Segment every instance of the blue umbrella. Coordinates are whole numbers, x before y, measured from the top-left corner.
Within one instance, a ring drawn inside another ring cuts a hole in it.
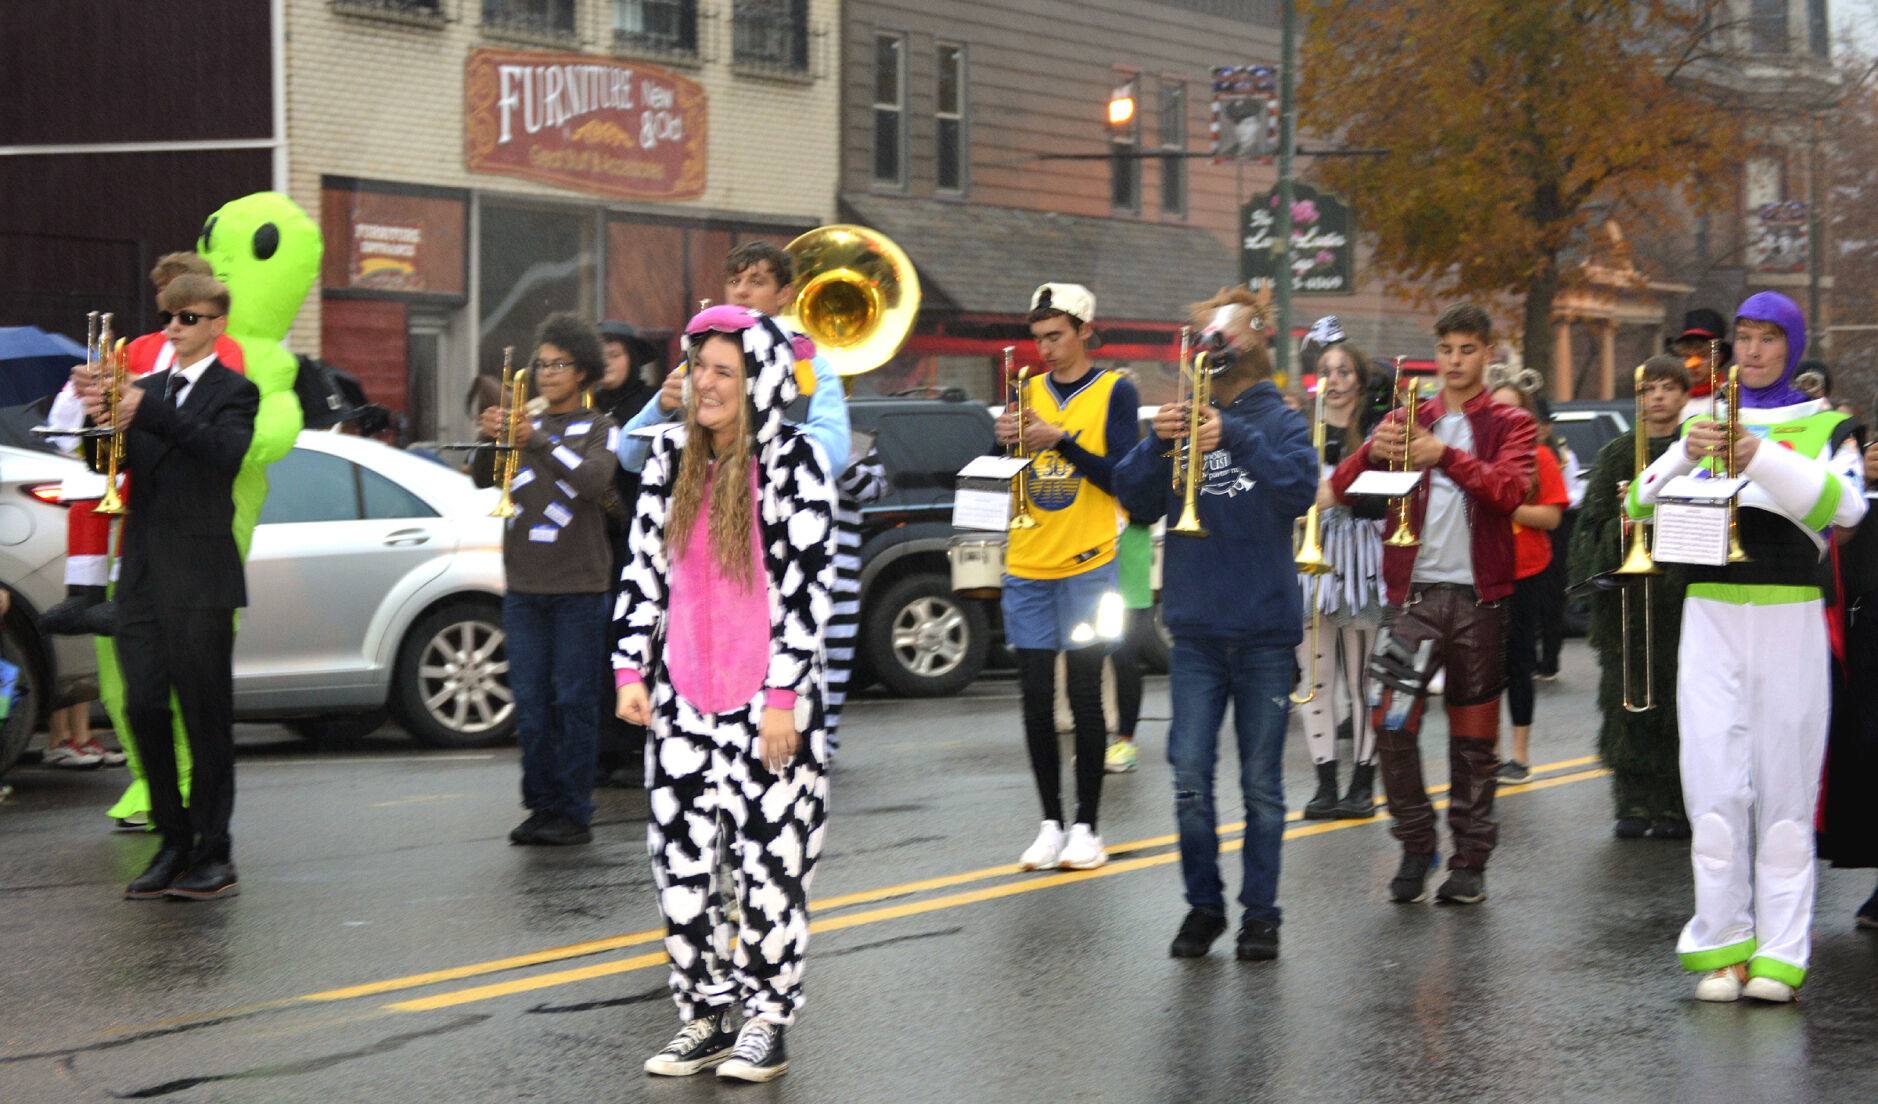
[[[0,327],[0,406],[12,406],[34,401],[56,392],[69,377],[71,366],[87,358],[84,345],[62,335],[47,333],[34,326]]]

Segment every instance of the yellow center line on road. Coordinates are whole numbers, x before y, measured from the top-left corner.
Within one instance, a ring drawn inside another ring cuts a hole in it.
[[[940,897],[812,921],[810,931],[820,933],[911,916],[1178,862],[1178,851],[1115,861],[1095,870],[1056,873]],[[667,961],[662,951],[604,963],[388,1004],[385,1008],[396,1011],[427,1011],[658,966]],[[1358,820],[1331,820],[1287,830],[1283,838],[1288,840],[1387,821],[1387,817]],[[1507,787],[1509,792],[1527,792],[1604,777],[1610,772],[1599,768]],[[1243,848],[1242,838],[1221,842],[1222,854]],[[1432,802],[1434,809],[1446,809],[1448,800]],[[1001,867],[1002,872],[1012,872],[1012,867]]]

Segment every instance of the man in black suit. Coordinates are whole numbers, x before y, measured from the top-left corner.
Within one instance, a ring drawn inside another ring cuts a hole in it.
[[[127,898],[215,899],[239,892],[228,830],[234,801],[232,718],[232,654],[235,610],[246,604],[244,569],[233,534],[232,486],[252,438],[260,394],[253,383],[216,360],[214,343],[226,328],[230,292],[211,276],[185,275],[168,284],[159,298],[160,318],[176,355],[171,369],[137,379],[117,402],[115,423],[127,433],[128,513],[123,524],[117,592],[117,649],[126,687],[127,715],[147,774],[161,846],[148,868],[126,888]],[[193,767],[190,802],[183,805],[173,740],[172,689],[187,730]],[[86,412],[95,421],[104,421],[101,379],[85,395]]]

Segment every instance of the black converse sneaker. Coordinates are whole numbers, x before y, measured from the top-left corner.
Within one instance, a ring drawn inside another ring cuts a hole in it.
[[[662,1050],[644,1063],[644,1070],[651,1074],[676,1077],[693,1075],[723,1062],[729,1058],[738,1036],[727,1028],[727,1011],[718,1012],[688,1021],[677,1036]]]
[[[737,1037],[733,1053],[717,1070],[718,1079],[733,1079],[751,1082],[767,1082],[783,1075],[788,1067],[784,1041],[784,1026],[760,1018],[746,1021]]]
[[[1426,855],[1405,851],[1397,873],[1390,883],[1389,890],[1391,901],[1398,903],[1414,903],[1425,901],[1429,894],[1426,884],[1428,876],[1438,863],[1438,856],[1434,854]]]

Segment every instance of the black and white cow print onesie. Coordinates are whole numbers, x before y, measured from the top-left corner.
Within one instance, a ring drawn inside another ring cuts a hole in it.
[[[673,659],[679,649],[714,657],[725,641],[670,639],[672,575],[665,528],[687,435],[684,424],[668,427],[653,439],[629,536],[629,555],[614,616],[616,671],[637,672],[647,685],[652,713],[646,760],[650,851],[671,962],[670,985],[683,1019],[691,1021],[741,1003],[749,1017],[790,1024],[802,1001],[801,978],[809,932],[808,891],[822,843],[828,791],[823,652],[834,574],[835,488],[808,436],[783,421],[782,411],[798,394],[790,343],[772,321],[752,311],[734,338],[743,341],[756,456],[754,516],[768,603],[768,663],[762,689],[740,707],[705,713],[673,685]],[[793,691],[800,750],[779,773],[766,769],[758,750],[761,716],[772,691]],[[719,847],[728,851],[735,885],[720,885]],[[725,906],[732,893],[737,904],[734,920]]]

